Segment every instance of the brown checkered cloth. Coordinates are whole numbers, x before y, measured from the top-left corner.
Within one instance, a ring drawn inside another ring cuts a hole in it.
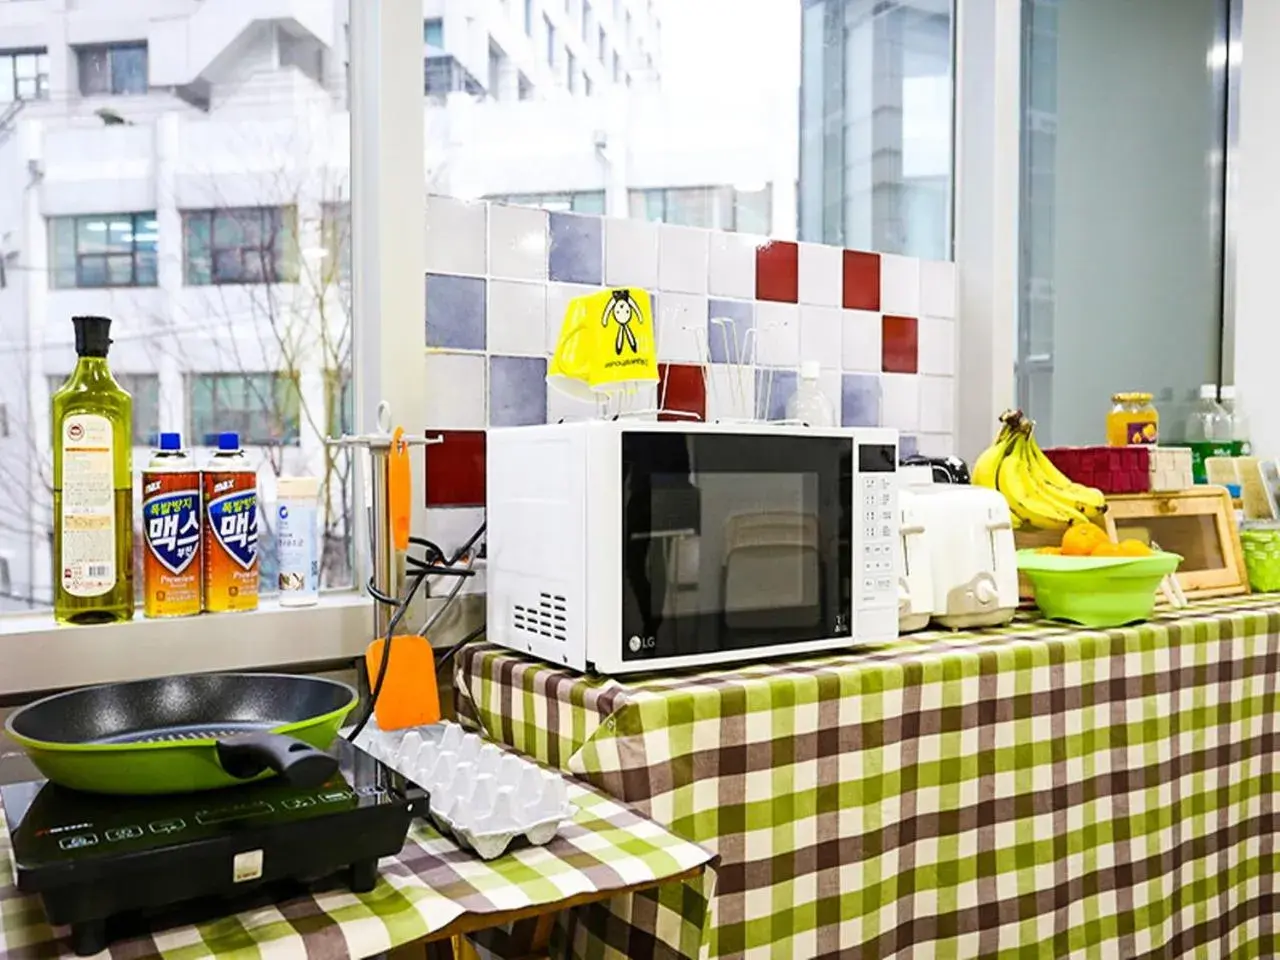
[[[852,653],[616,682],[573,674],[484,644],[463,651],[455,676],[459,713],[515,748],[585,779],[721,855],[707,951],[722,957],[1126,957],[1276,957],[1277,779],[1280,649],[1280,597],[1205,602],[1135,627],[1096,631],[1025,619],[999,630],[923,633]],[[587,956],[625,956],[617,928],[632,923],[660,929],[665,912],[682,915],[681,891],[669,888],[651,904],[609,917],[614,933],[583,946]]]

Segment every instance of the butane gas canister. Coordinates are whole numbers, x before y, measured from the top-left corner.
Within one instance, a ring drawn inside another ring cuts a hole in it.
[[[189,452],[183,449],[179,433],[163,433],[142,476],[142,519],[145,547],[143,555],[144,614],[152,618],[186,616],[201,613],[201,544],[202,522],[200,474]]]
[[[221,433],[218,439],[218,446],[202,472],[202,487],[205,522],[203,558],[203,586],[204,610],[211,612],[230,612],[256,609],[258,605],[259,575],[257,488],[256,473],[240,446],[237,433]]]

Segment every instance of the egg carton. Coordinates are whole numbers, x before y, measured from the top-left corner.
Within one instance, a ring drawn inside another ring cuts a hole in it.
[[[356,745],[429,792],[429,816],[435,825],[486,860],[501,856],[515,839],[525,837],[531,845],[544,845],[554,839],[562,823],[573,815],[574,805],[568,800],[566,780],[447,721],[437,724],[400,731],[381,731],[370,726],[358,739]]]

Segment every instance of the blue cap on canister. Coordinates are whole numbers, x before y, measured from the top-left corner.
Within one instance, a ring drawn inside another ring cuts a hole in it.
[[[163,451],[177,451],[181,449],[181,435],[177,432],[162,432],[159,436],[159,449]]]
[[[1234,499],[1239,499],[1242,495],[1242,487],[1238,484],[1225,484],[1226,488],[1230,496]]]
[[[218,442],[217,449],[220,451],[238,451],[240,447],[238,432],[223,432],[218,435]]]

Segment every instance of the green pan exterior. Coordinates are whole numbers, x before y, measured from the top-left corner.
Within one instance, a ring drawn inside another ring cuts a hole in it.
[[[57,784],[86,792],[125,795],[143,795],[193,792],[217,789],[247,783],[224,772],[218,760],[215,740],[211,738],[180,741],[131,744],[69,744],[44,742],[24,737],[10,731],[11,737],[25,748],[27,755],[46,778]],[[346,706],[324,715],[272,728],[272,732],[297,738],[320,750],[327,750],[336,737],[339,729],[358,701],[354,698]],[[255,779],[274,776],[270,770]]]

